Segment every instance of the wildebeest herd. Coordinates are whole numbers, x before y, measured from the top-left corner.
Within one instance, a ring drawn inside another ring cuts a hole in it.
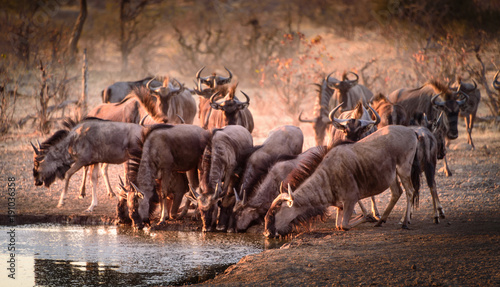
[[[435,223],[445,216],[439,200],[435,179],[437,159],[444,159],[447,175],[452,176],[446,162],[446,147],[449,141],[458,137],[458,115],[465,116],[469,143],[474,148],[471,133],[478,105],[481,97],[476,83],[463,83],[460,79],[453,85],[432,81],[418,88],[396,90],[387,97],[381,94],[374,95],[369,89],[358,83],[358,76],[354,72],[344,73],[341,81],[329,75],[319,84],[314,119],[308,120],[299,115],[299,121],[312,123],[315,134],[316,146],[303,151],[304,135],[299,127],[288,125],[275,127],[261,145],[255,145],[252,135],[254,123],[249,107],[251,98],[241,90],[244,102],[237,97],[237,84],[231,83],[233,75],[229,69],[227,78],[215,73],[202,78],[203,67],[196,75],[196,88],[188,89],[176,79],[146,78],[136,82],[118,82],[103,90],[103,104],[96,107],[80,122],[66,121],[64,127],[42,143],[33,144],[35,185],[50,186],[57,177],[66,181],[58,205],[63,206],[71,176],[80,169],[85,168],[79,195],[85,197],[85,179],[90,166],[92,185],[92,202],[87,211],[91,212],[98,203],[96,193],[99,164],[109,196],[115,196],[108,179],[107,164],[124,164],[124,174],[118,188],[117,221],[140,229],[152,224],[150,216],[160,206],[159,225],[168,224],[168,220],[182,218],[190,208],[201,221],[203,231],[245,232],[250,226],[264,223],[264,235],[268,237],[284,236],[291,233],[294,228],[316,217],[324,216],[328,206],[337,207],[337,228],[347,230],[363,222],[372,221],[378,226],[384,223],[405,189],[407,204],[401,226],[407,228],[414,206],[418,205],[421,172],[425,175],[432,197]],[[388,189],[392,192],[390,202],[381,216],[373,198]],[[359,200],[372,197],[371,213]],[[351,220],[357,202],[363,213]],[[500,89],[497,74],[492,86]],[[192,125],[197,112],[200,126]],[[198,110],[193,95],[199,96]]]

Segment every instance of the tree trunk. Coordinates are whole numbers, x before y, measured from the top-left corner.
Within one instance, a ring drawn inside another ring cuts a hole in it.
[[[76,55],[78,51],[77,45],[83,29],[83,26],[87,16],[87,0],[80,0],[80,13],[73,29],[71,38],[69,42],[69,48],[70,62],[74,62]]]

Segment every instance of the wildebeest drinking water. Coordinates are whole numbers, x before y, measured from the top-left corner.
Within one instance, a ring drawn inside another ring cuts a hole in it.
[[[127,201],[129,216],[133,220],[134,226],[140,229],[144,227],[145,224],[149,224],[150,200],[156,192],[156,181],[161,182],[162,190],[157,191],[162,193],[161,198],[167,198],[169,194],[167,189],[171,180],[172,172],[186,172],[190,183],[196,188],[198,183],[197,172],[200,165],[204,149],[211,136],[210,132],[205,130],[200,127],[192,125],[176,125],[158,124],[145,129],[143,133],[140,148],[137,152],[133,152],[135,160],[135,164],[129,171],[131,181],[131,185],[128,190]],[[167,212],[166,200],[161,200],[162,215],[159,224],[164,222]],[[175,205],[179,205],[182,199],[178,197],[173,199]]]
[[[407,210],[403,227],[407,229],[407,223],[409,219],[410,203],[413,197],[414,188],[413,184],[419,183],[420,170],[415,158],[418,142],[415,132],[407,127],[399,126],[388,126],[381,129],[356,143],[339,145],[331,149],[311,176],[294,191],[289,189],[287,193],[280,194],[273,202],[266,215],[265,222],[265,236],[272,237],[287,235],[292,231],[293,226],[309,220],[313,217],[324,214],[329,206],[338,206],[337,217],[337,228],[347,230],[351,228],[350,220],[355,204],[361,199],[378,194],[390,187],[392,195],[388,206],[378,223],[384,222],[401,195],[399,184],[396,180],[396,175],[400,178],[406,192],[407,202]]]

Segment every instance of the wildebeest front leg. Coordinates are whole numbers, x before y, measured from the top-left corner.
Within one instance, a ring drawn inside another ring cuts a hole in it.
[[[92,200],[91,204],[85,212],[92,212],[95,207],[96,207],[98,203],[97,194],[98,174],[98,165],[100,164],[95,164],[90,167],[91,171],[92,191]]]
[[[358,200],[347,200],[343,202],[343,209],[342,214],[341,223],[340,227],[337,227],[341,230],[348,231],[351,227],[350,223],[350,219],[354,210],[355,205],[357,201]],[[356,225],[364,221],[364,218],[360,218],[361,222],[354,222]],[[339,219],[337,217],[337,223]]]
[[[447,177],[452,176],[452,173],[448,166],[447,159],[447,158],[445,155],[443,159],[444,167],[443,165],[444,171],[444,172]]]
[[[73,164],[70,169],[66,172],[64,180],[65,180],[65,185],[59,201],[57,207],[59,208],[63,206],[64,204],[64,199],[66,199],[67,192],[69,184],[69,181],[73,174],[83,167],[83,166],[81,163],[77,162]]]
[[[375,225],[376,227],[380,227],[383,223],[385,223],[392,210],[403,192],[401,188],[398,180],[396,179],[390,186],[391,193],[391,197],[389,203],[384,212],[382,216],[379,220]]]
[[[380,214],[378,209],[376,205],[375,196],[372,196],[371,198],[372,214],[375,219],[376,220],[380,219]]]
[[[469,143],[474,151],[475,147],[473,143],[471,135],[473,127],[475,116],[476,115],[471,113],[470,115],[465,117],[466,126],[468,138],[468,145]]]
[[[80,193],[79,198],[84,198],[86,194],[85,190],[86,180],[88,169],[87,165],[86,167],[84,167],[82,175],[82,180],[80,188]]]
[[[110,197],[114,197],[116,196],[112,189],[109,181],[108,170],[108,164],[106,163],[102,163],[101,166],[101,171],[106,187],[107,191],[107,195]]]

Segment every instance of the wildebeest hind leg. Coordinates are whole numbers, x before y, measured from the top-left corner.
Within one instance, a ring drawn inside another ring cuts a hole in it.
[[[107,191],[107,195],[110,197],[114,197],[116,196],[112,189],[109,181],[108,170],[108,164],[106,163],[102,163],[101,166],[101,171],[106,187]]]
[[[91,169],[92,192],[92,200],[91,204],[85,212],[92,212],[95,207],[96,207],[98,203],[97,194],[98,174],[98,167],[99,163],[92,165],[90,169]]]
[[[84,198],[86,194],[85,189],[87,173],[88,171],[88,167],[84,167],[84,169],[82,175],[82,180],[80,188],[80,193],[79,198]]]
[[[64,180],[65,180],[65,185],[59,201],[57,207],[59,208],[63,206],[64,204],[64,199],[66,199],[67,192],[69,184],[69,181],[73,174],[79,170],[83,165],[80,163],[77,162],[66,172]]]

